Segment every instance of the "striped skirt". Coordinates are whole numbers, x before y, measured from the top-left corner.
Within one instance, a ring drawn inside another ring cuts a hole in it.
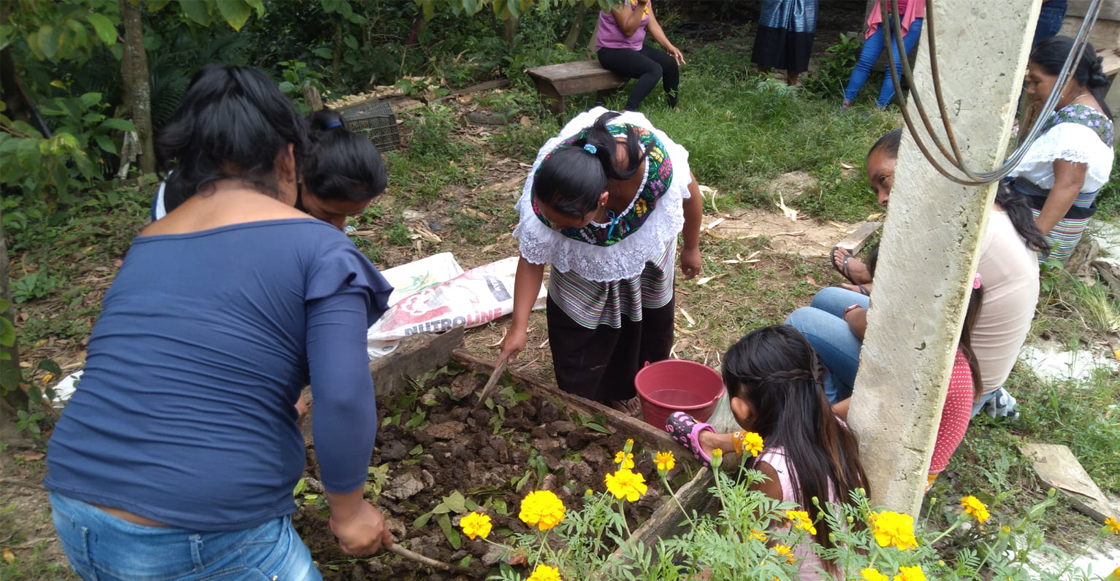
[[[1051,229],[1046,238],[1050,246],[1049,258],[1054,258],[1064,263],[1069,259],[1080,240],[1094,210],[1093,205],[1100,190],[1079,193],[1067,214]],[[1041,212],[1049,192],[1026,180],[1016,179],[1011,181],[1011,187],[1016,191],[1027,196],[1028,201],[1032,208],[1032,214],[1037,219]],[[1040,261],[1046,260],[1040,254]]]
[[[624,401],[635,396],[634,376],[646,363],[668,359],[673,342],[675,245],[671,244],[658,259],[648,262],[644,271],[631,279],[607,282],[590,281],[572,272],[551,272],[547,308],[548,334],[558,386],[565,391],[601,402]]]

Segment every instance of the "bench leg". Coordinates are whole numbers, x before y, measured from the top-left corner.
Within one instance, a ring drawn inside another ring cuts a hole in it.
[[[548,109],[554,114],[558,116],[562,114],[564,107],[564,98],[551,83],[546,82],[540,79],[535,79],[537,90]]]

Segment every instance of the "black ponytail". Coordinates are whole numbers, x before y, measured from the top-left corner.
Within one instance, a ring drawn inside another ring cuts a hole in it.
[[[326,200],[343,200],[353,202],[367,202],[384,191],[387,185],[388,177],[384,163],[376,146],[365,137],[344,128],[339,114],[331,110],[324,110],[312,114],[309,120],[310,130],[314,151],[302,172],[307,191],[319,198]]]
[[[162,173],[174,170],[169,176],[165,196],[166,209],[170,212],[212,182],[224,179],[237,178],[268,195],[279,197],[279,189],[272,176],[277,155],[292,143],[297,169],[302,166],[309,149],[306,125],[274,82],[261,72],[255,69],[213,64],[200,70],[191,81],[171,121],[156,138],[155,145],[158,167]]]
[[[1109,82],[1103,71],[1103,59],[1097,55],[1092,45],[1086,41],[1082,57],[1074,67],[1073,80],[1078,86],[1087,88],[1096,100],[1103,113],[1111,119],[1113,115],[1105,102],[1105,98]],[[1055,36],[1035,43],[1030,55],[1030,61],[1040,66],[1047,74],[1056,76],[1060,73],[1065,61],[1074,50],[1074,39],[1064,36]]]
[[[1050,252],[1050,247],[1045,237],[1038,228],[1033,214],[1025,196],[1012,191],[1006,184],[1000,183],[998,187],[995,202],[1003,208],[1019,236],[1023,238],[1028,248],[1047,256]]]
[[[980,366],[971,345],[971,334],[979,318],[982,308],[984,292],[982,286],[972,289],[958,345],[959,349],[964,353],[968,361],[974,386],[973,394],[974,402],[978,401],[983,393],[983,386]]]
[[[723,358],[722,377],[729,395],[749,402],[757,415],[752,429],[763,437],[766,448],[781,448],[791,468],[790,477],[798,496],[795,500],[816,522],[817,533],[813,539],[825,548],[832,548],[831,530],[813,499],[817,497],[822,507],[833,494],[839,503],[852,504],[850,492],[861,487],[870,492],[867,478],[860,461],[858,439],[834,414],[823,388],[823,368],[812,347],[800,332],[789,325],[757,328],[732,346]],[[826,569],[835,570],[835,564],[825,561]]]
[[[624,170],[618,167],[617,141],[608,128],[608,122],[621,114],[616,112],[607,112],[600,116],[591,128],[586,129],[584,135],[571,144],[557,149],[541,164],[534,179],[533,192],[534,197],[564,215],[581,218],[596,208],[601,193],[607,189],[609,180],[624,181],[634,177],[645,158],[637,131],[631,126],[627,126],[625,144],[627,164]]]

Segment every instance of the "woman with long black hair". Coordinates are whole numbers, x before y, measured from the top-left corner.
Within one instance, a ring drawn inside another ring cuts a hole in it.
[[[330,525],[345,553],[365,556],[392,542],[380,512],[362,498],[376,432],[376,405],[366,356],[366,329],[386,311],[390,285],[340,230],[295,209],[301,168],[307,167],[312,146],[306,126],[274,83],[257,70],[213,64],[196,74],[171,122],[156,139],[160,169],[175,168],[166,190],[170,214],[146,227],[136,239],[103,303],[103,311],[91,335],[84,376],[51,436],[47,478],[56,529],[72,566],[84,579],[321,579],[308,550],[291,525],[292,491],[305,466],[304,441],[296,422],[299,393],[310,380],[317,408],[314,436],[319,467],[331,510]]]

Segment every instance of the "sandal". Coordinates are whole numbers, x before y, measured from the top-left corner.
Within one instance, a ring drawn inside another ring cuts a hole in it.
[[[675,412],[666,419],[666,431],[679,443],[693,454],[695,458],[701,462],[704,467],[709,467],[711,458],[702,448],[697,435],[704,430],[715,432],[711,425],[703,422],[698,422],[690,415],[684,412]]]
[[[834,246],[830,253],[830,263],[834,269],[838,271],[841,275],[851,283],[856,284],[854,280],[852,279],[848,262],[853,255],[845,249],[842,249],[838,246]],[[838,250],[843,250],[845,254],[842,263],[838,266],[835,257]],[[865,295],[870,293],[864,292]]]

